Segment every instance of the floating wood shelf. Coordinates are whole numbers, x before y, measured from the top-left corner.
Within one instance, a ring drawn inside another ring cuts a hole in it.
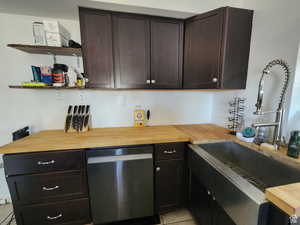
[[[62,87],[46,86],[30,86],[14,85],[9,85],[9,88],[22,89],[49,89],[64,90],[78,89],[82,90],[87,88],[75,87]]]
[[[76,48],[60,47],[48,46],[32,45],[14,44],[9,44],[6,46],[13,48],[29,53],[34,54],[47,54],[54,55],[73,56],[82,56],[81,48]]]

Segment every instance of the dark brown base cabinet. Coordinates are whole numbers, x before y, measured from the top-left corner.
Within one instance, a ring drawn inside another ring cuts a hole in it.
[[[51,224],[56,225],[81,225],[91,222],[87,182],[85,155],[84,151],[78,150],[63,151],[16,154],[8,154],[3,156],[5,173],[13,204],[17,225],[47,225]]]
[[[187,19],[185,23],[185,42],[184,65],[184,71],[183,88],[203,89],[207,88],[236,89],[244,89],[246,85],[251,36],[253,12],[252,10],[241,9],[228,7],[224,7]]]
[[[7,154],[3,156],[5,173],[13,204],[17,225],[83,225],[91,222],[90,200],[87,182],[86,155],[86,150],[70,150],[66,151],[57,151],[17,154]],[[154,145],[154,164],[155,214],[171,211],[177,208],[188,206],[194,217],[200,225],[236,225],[218,203],[206,187],[210,182],[212,171],[203,169],[200,161],[192,165],[197,167],[197,173],[188,170],[187,161],[187,148],[186,143],[163,143]],[[270,204],[265,225],[291,225],[288,216],[279,209]],[[200,178],[206,178],[201,180],[207,184],[200,183]],[[300,225],[300,221],[296,224]]]
[[[228,7],[224,7],[184,20],[145,15],[81,8],[79,10],[84,66],[86,75],[89,79],[88,86],[98,88],[141,89],[177,89],[186,88],[201,89],[205,88],[244,89],[246,84],[252,24],[253,11]]]
[[[235,224],[222,208],[216,201],[209,191],[201,184],[193,174],[189,174],[191,175],[190,180],[190,190],[189,203],[189,207],[193,215],[197,222],[201,225],[235,225]]]
[[[186,184],[185,180],[186,178],[185,159],[185,143],[169,143],[167,144],[161,144],[155,145],[155,180],[156,212],[160,213],[169,211],[183,206],[185,202],[186,196]]]

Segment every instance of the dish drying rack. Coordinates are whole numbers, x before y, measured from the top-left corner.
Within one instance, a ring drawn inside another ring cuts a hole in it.
[[[230,106],[229,112],[230,116],[229,115],[228,120],[229,122],[228,127],[230,130],[230,134],[235,135],[236,135],[237,131],[241,129],[244,123],[244,112],[245,108],[244,104],[246,100],[246,98],[235,97],[232,101],[229,102],[229,106]]]

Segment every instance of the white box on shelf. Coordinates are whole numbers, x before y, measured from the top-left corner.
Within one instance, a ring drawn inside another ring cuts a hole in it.
[[[54,33],[58,33],[64,37],[65,39],[70,40],[71,38],[71,36],[68,30],[57,21],[45,20],[43,21],[44,27],[44,29],[47,34],[47,32]]]
[[[69,40],[68,40],[63,36],[59,33],[46,32],[46,37],[47,45],[49,46],[64,47],[68,47],[68,44]]]
[[[37,45],[47,45],[45,36],[44,25],[42,22],[33,22],[33,30],[34,44]]]

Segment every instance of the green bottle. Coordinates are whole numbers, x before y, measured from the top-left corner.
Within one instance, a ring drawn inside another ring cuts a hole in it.
[[[300,149],[300,131],[295,131],[291,132],[291,137],[289,142],[287,155],[294,158],[298,158],[299,157]]]

